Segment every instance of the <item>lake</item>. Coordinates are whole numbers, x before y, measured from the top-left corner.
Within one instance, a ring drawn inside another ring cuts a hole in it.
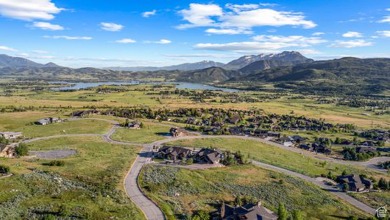
[[[239,90],[226,88],[222,88],[208,85],[195,83],[179,82],[165,82],[159,83],[153,82],[147,83],[149,82],[143,82],[141,83],[137,81],[133,81],[129,82],[99,82],[95,83],[75,82],[53,82],[53,84],[71,84],[71,86],[66,86],[53,89],[57,91],[75,90],[86,89],[96,87],[103,85],[128,85],[149,84],[173,84],[179,89],[205,90],[209,90],[218,91],[216,90],[227,92],[239,92]]]

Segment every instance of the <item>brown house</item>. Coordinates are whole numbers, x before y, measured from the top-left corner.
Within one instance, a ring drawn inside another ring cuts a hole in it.
[[[192,150],[186,148],[180,147],[163,146],[159,151],[158,150],[157,157],[164,159],[176,161],[177,160],[181,160],[186,159],[191,156],[192,156]]]
[[[261,205],[260,201],[258,204],[247,204],[243,206],[238,206],[236,207],[223,203],[220,209],[214,214],[212,219],[215,220],[277,220],[278,216],[271,211]]]
[[[203,148],[196,154],[194,160],[198,163],[205,163],[214,164],[218,164],[223,157],[224,156],[222,152],[221,151],[208,148]]]
[[[363,177],[358,175],[352,174],[353,175],[349,175],[341,176],[337,177],[337,181],[341,184],[348,184],[348,191],[352,191],[359,192],[366,190],[372,189],[373,186],[371,181]]]
[[[180,128],[174,127],[170,129],[170,133],[173,137],[177,137],[184,136],[185,134],[185,130],[184,130]]]

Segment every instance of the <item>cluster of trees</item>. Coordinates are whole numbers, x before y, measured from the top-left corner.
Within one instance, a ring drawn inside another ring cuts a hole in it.
[[[358,136],[371,140],[381,141],[383,142],[390,137],[390,131],[375,129],[370,129],[372,130],[367,130],[359,133],[355,133],[356,136]]]
[[[390,181],[387,181],[383,178],[381,178],[378,182],[378,188],[384,190],[390,190]]]
[[[290,215],[284,205],[285,204],[280,203],[278,209],[278,220],[303,220],[304,218],[301,211],[297,210],[294,210]]]
[[[378,156],[380,156],[380,152],[371,152],[357,153],[356,148],[354,147],[344,147],[342,153],[345,160],[361,161],[370,159],[371,158]]]
[[[229,151],[228,151],[224,153],[224,157],[221,163],[227,166],[232,165],[245,164],[249,163],[249,159],[239,151],[238,151],[235,153],[233,153]]]
[[[390,107],[390,101],[385,99],[381,99],[377,100],[368,99],[361,97],[347,97],[340,100],[338,100],[337,105],[344,105],[350,107],[361,108],[365,107],[364,108],[370,107],[369,108],[386,110],[387,109]]]

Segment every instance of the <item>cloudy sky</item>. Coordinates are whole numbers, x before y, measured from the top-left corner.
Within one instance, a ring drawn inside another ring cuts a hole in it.
[[[346,56],[367,57],[390,57],[390,0],[298,0],[242,1],[234,0],[230,1],[146,0],[142,1],[126,0],[0,0],[0,54],[25,57],[41,63],[54,62],[62,65],[75,67],[88,66],[102,67],[113,66],[160,66],[205,60],[226,62],[243,55],[263,53],[273,53],[289,50],[296,50],[313,59],[326,59]]]

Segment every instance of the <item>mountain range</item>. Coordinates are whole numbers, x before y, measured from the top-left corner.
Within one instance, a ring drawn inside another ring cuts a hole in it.
[[[188,63],[165,67],[150,67],[138,71],[121,69],[117,70],[92,68],[81,68],[77,69],[59,66],[53,63],[41,64],[23,58],[0,55],[0,74],[7,77],[50,80],[88,81],[93,80],[107,81],[122,80],[148,80],[154,78],[164,79],[166,81],[176,81],[228,85],[238,85],[242,88],[248,88],[255,89],[265,83],[271,83],[278,87],[306,91],[335,91],[348,90],[352,94],[358,90],[362,90],[365,94],[373,92],[377,93],[390,89],[390,58],[380,58],[362,59],[350,57],[330,60],[316,61],[305,57],[298,52],[288,51],[277,54],[264,54],[244,56],[225,64],[211,61],[206,61],[195,63]]]
[[[220,67],[227,70],[238,70],[248,65],[258,61],[270,61],[264,63],[272,63],[269,65],[265,64],[265,68],[269,67],[270,68],[280,65],[292,65],[301,63],[312,62],[313,60],[305,57],[298,52],[292,51],[285,51],[278,54],[264,54],[243,56],[237,59],[231,61],[226,64],[218,62],[205,60],[200,62],[192,63],[187,63],[176,65],[160,67],[153,67],[149,66],[143,67],[109,67],[104,69],[108,69],[122,71],[147,71],[170,70],[188,71],[204,69],[212,67]]]

